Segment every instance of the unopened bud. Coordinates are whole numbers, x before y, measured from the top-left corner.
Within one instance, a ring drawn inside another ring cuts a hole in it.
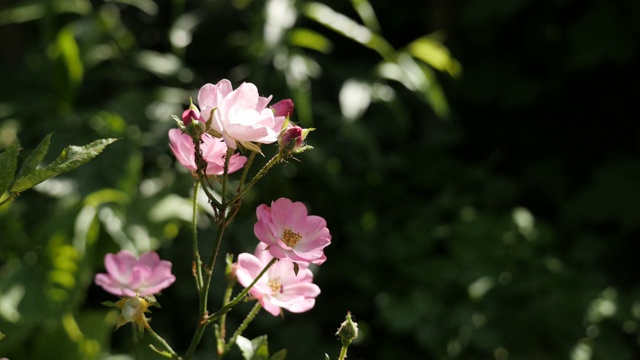
[[[294,104],[292,100],[290,99],[284,99],[272,105],[271,107],[274,112],[274,116],[278,117],[281,116],[291,116],[294,110]]]
[[[278,140],[278,142],[282,149],[287,152],[290,152],[298,148],[302,145],[304,141],[303,136],[303,129],[298,126],[291,126],[284,131]]]
[[[202,118],[199,109],[192,103],[189,108],[182,113],[182,120],[185,126],[187,126],[192,123],[193,120],[202,122]]]
[[[353,322],[350,312],[347,312],[346,319],[341,325],[336,334],[340,338],[342,346],[347,347],[351,344],[352,341],[358,337],[358,327],[357,323]]]

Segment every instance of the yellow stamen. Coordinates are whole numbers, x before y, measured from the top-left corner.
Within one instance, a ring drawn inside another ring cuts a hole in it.
[[[277,280],[272,280],[274,279],[270,280],[269,279],[268,285],[271,289],[274,294],[280,292],[282,292],[282,287],[281,283]]]
[[[299,233],[296,233],[289,229],[284,228],[284,232],[282,238],[283,242],[288,246],[292,248],[295,247],[298,242],[302,237]]]

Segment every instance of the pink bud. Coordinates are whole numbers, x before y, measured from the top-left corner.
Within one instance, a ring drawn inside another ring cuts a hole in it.
[[[281,147],[286,148],[290,151],[298,148],[302,145],[304,140],[302,134],[303,136],[303,129],[299,126],[289,126],[284,132],[281,136],[278,142]]]
[[[185,126],[188,126],[193,120],[202,121],[202,119],[199,110],[194,106],[193,106],[183,112],[182,115],[182,120]]]
[[[290,99],[285,99],[276,103],[271,106],[274,112],[274,116],[278,117],[279,116],[291,116],[294,110],[294,104],[292,100]]]

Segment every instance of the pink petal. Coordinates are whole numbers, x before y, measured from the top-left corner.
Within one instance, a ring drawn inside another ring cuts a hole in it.
[[[238,256],[236,275],[238,282],[244,286],[250,285],[251,283],[262,270],[264,267],[264,265],[259,259],[252,255],[247,253],[243,253]]]
[[[280,198],[272,203],[272,215],[273,221],[277,229],[282,229],[287,228],[296,232],[302,227],[307,216],[307,210],[305,205],[300,202],[292,202],[291,200],[284,198]]]
[[[314,307],[315,303],[315,299],[306,299],[303,301],[297,302],[288,307],[287,310],[293,313],[300,313],[308,311]]]
[[[278,305],[274,304],[272,299],[271,298],[263,297],[260,301],[261,304],[266,311],[270,313],[274,316],[279,316],[281,313],[281,309]]]
[[[298,295],[307,298],[313,298],[317,297],[320,293],[320,288],[316,285],[312,283],[298,283],[287,286],[286,290],[287,294]]]

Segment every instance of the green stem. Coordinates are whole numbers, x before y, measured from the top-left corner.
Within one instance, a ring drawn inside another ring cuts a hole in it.
[[[225,156],[225,160],[222,180],[221,201],[223,210],[226,210],[227,207],[225,202],[226,198],[226,190],[228,179],[228,170],[229,166],[230,158],[233,153],[234,149],[228,148]],[[224,212],[222,212],[222,215],[225,216]]]
[[[262,308],[260,302],[257,302],[255,306],[252,309],[247,316],[234,333],[225,347],[223,352],[220,354],[219,359],[222,359],[225,354],[230,351],[231,347],[235,344],[237,337],[242,334],[242,333],[256,316]]]
[[[184,358],[186,360],[190,359],[193,355],[199,342],[200,342],[206,328],[210,323],[208,314],[207,305],[209,291],[214,268],[215,263],[218,255],[222,237],[226,226],[226,223],[224,217],[222,217],[218,227],[218,235],[216,236],[214,248],[212,252],[210,265],[206,270],[202,288],[200,292],[200,300],[199,298],[200,307],[199,312],[200,316],[200,320]]]
[[[346,359],[347,351],[348,346],[342,346],[341,349],[338,360],[342,360]]]
[[[220,321],[219,334],[219,338],[217,339],[218,347],[218,353],[221,354],[223,349],[220,348],[225,345],[224,344],[226,336],[226,313],[221,316]],[[233,280],[228,280],[227,285],[228,283],[225,293],[223,297],[223,303],[222,301],[223,306],[229,303],[232,293],[234,285],[236,281],[232,279]]]
[[[220,209],[221,205],[215,197],[208,191],[207,186],[213,188],[209,180],[206,176],[206,172],[207,162],[203,158],[199,139],[193,139],[194,146],[195,150],[194,153],[196,165],[197,166],[196,173],[199,179],[202,184],[202,188],[212,204],[214,205],[214,212]]]
[[[145,327],[148,333],[157,341],[168,351],[166,352],[162,351],[158,351],[158,353],[173,359],[180,359],[180,358],[167,342],[159,335],[147,324]]]
[[[227,204],[232,204],[242,198],[252,186],[266,174],[270,168],[278,162],[281,158],[281,153],[279,152],[274,155],[253,178],[248,184],[237,192],[230,200]]]
[[[235,297],[230,302],[208,317],[205,323],[209,324],[213,322],[219,318],[228,311],[245,297],[249,291],[257,282],[278,259],[277,258],[273,258],[258,275],[249,286],[244,289]]]
[[[192,225],[193,247],[194,269],[194,273],[196,280],[196,286],[198,291],[202,291],[201,290],[203,286],[202,267],[202,262],[199,253],[198,239],[197,232],[197,212],[198,208],[197,201],[197,196],[199,187],[199,183],[197,180],[194,185],[193,206]]]
[[[250,168],[257,154],[257,152],[251,152],[245,165],[241,176],[239,181],[238,188],[236,192],[236,193],[240,191],[243,186],[247,176]]]

